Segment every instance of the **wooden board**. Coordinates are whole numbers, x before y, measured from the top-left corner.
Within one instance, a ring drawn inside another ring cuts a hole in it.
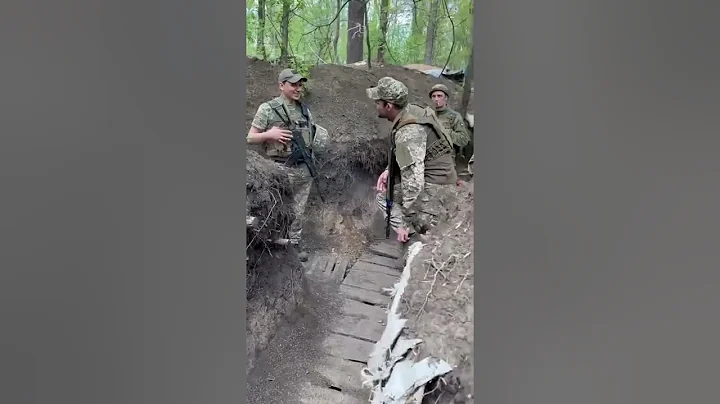
[[[401,270],[399,270],[382,265],[367,262],[363,261],[358,261],[353,265],[352,270],[356,270],[368,272],[384,274],[390,276],[399,278],[401,274]]]
[[[385,321],[387,318],[387,314],[383,308],[378,306],[370,305],[351,299],[345,299],[342,310],[343,314],[358,319],[366,319],[378,322],[379,321]]]
[[[332,332],[350,335],[363,339],[376,342],[381,338],[385,328],[385,324],[386,320],[380,320],[360,319],[353,317],[345,317],[334,323],[330,328]]]
[[[351,269],[345,279],[343,284],[382,293],[383,288],[391,288],[399,279],[399,274],[396,276],[391,276],[380,273],[355,270]]]
[[[384,266],[400,270],[404,267],[402,259],[398,259],[390,258],[369,253],[367,253],[362,255],[358,260],[361,261],[370,263]]]
[[[329,255],[331,256],[327,256],[327,259],[323,268],[323,273],[324,275],[329,277],[332,272],[336,262],[336,258],[337,257]]]
[[[361,374],[364,365],[358,363],[349,361],[337,357],[327,356],[319,362],[316,370],[327,383],[333,386],[341,388],[344,392],[348,392],[352,391],[359,392],[365,391],[362,385],[363,380]]]
[[[328,256],[323,254],[314,256],[310,259],[307,266],[308,270],[306,271],[306,275],[316,278],[323,277],[325,273],[323,273],[328,261]]]
[[[398,259],[402,258],[403,254],[402,247],[398,245],[392,245],[386,242],[382,242],[371,245],[367,251],[373,254],[393,259]]]
[[[363,301],[384,307],[388,306],[391,301],[390,297],[379,292],[359,288],[343,284],[340,288],[340,291],[343,296],[349,299],[357,300],[362,302]]]
[[[369,356],[375,344],[369,342],[346,336],[335,334],[329,334],[324,341],[324,350],[327,354],[344,359],[363,363],[367,363]]]
[[[331,277],[336,283],[341,283],[344,279],[349,265],[349,261],[345,259],[341,259],[337,261],[332,272]]]

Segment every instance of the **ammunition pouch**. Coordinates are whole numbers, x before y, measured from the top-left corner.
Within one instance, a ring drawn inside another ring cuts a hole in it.
[[[453,150],[451,146],[447,144],[444,138],[440,138],[427,147],[426,152],[426,161],[431,161],[437,158],[446,154],[452,154]]]

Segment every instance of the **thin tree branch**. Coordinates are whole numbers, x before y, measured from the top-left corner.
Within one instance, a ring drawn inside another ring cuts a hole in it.
[[[455,26],[452,18],[450,15],[449,9],[446,0],[442,0],[445,8],[446,14],[450,22],[452,29],[452,38],[451,47],[445,64],[442,69],[441,74],[442,75],[447,67],[451,58],[455,43]]]
[[[309,24],[314,26],[313,30],[301,34],[300,38],[302,38],[313,33],[319,29],[324,27],[328,27],[330,26],[337,20],[344,9],[351,0],[345,0],[345,1],[337,12],[334,18],[329,22],[325,24],[317,25],[311,23]]]

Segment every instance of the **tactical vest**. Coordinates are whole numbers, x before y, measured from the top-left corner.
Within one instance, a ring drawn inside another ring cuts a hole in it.
[[[395,156],[396,147],[395,142],[396,133],[401,128],[409,124],[422,124],[427,134],[424,177],[427,183],[445,185],[457,182],[453,153],[452,140],[443,128],[432,110],[410,103],[401,113],[400,117],[395,123],[391,132],[390,154],[395,173],[399,174],[400,169]]]
[[[268,104],[273,112],[270,119],[268,128],[275,126],[292,131],[299,130],[309,151],[312,151],[312,146],[314,134],[312,130],[313,125],[309,117],[309,113],[307,107],[301,103],[301,118],[293,121],[281,97],[277,97],[268,102]],[[298,161],[288,161],[293,154],[293,143],[289,142],[284,145],[278,142],[269,142],[266,147],[266,152],[267,156],[274,160],[284,163],[298,163]]]
[[[453,133],[453,122],[456,118],[462,120],[462,116],[457,112],[453,110],[448,107],[446,107],[439,111],[435,111],[437,117],[442,126],[448,134]],[[451,139],[455,148],[460,148],[460,143],[456,143],[457,139],[452,136],[451,135]],[[456,150],[454,148],[454,153]]]

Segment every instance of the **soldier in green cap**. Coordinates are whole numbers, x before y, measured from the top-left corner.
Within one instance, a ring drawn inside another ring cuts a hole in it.
[[[393,123],[390,136],[389,163],[388,167],[378,178],[376,188],[380,192],[377,196],[377,204],[385,213],[387,208],[387,199],[391,201],[390,224],[397,234],[398,241],[405,242],[415,233],[423,233],[436,224],[440,216],[446,212],[445,208],[443,188],[455,186],[457,179],[453,155],[453,143],[448,134],[443,129],[435,114],[423,107],[413,104],[408,104],[408,89],[404,84],[390,77],[383,77],[378,82],[377,86],[366,89],[369,98],[375,101],[378,116]],[[388,195],[388,183],[391,167],[395,184],[392,195]]]
[[[314,123],[310,111],[300,100],[303,85],[308,79],[290,69],[284,69],[279,73],[278,80],[280,92],[279,96],[260,105],[252,122],[250,130],[247,136],[247,142],[251,144],[265,143],[265,155],[277,163],[292,167],[289,176],[294,188],[294,207],[295,219],[291,225],[288,235],[291,243],[299,248],[301,238],[305,209],[312,185],[312,178],[309,170],[302,160],[298,158],[292,139],[292,131],[300,131],[305,144],[310,152],[325,146],[327,139],[327,131]],[[301,259],[307,259],[307,252],[300,252]]]
[[[448,131],[453,141],[456,152],[460,153],[465,146],[469,143],[471,139],[461,114],[450,108],[448,104],[450,93],[449,89],[444,84],[436,84],[429,90],[429,96],[433,102],[433,107],[439,120],[442,124],[444,129]]]

